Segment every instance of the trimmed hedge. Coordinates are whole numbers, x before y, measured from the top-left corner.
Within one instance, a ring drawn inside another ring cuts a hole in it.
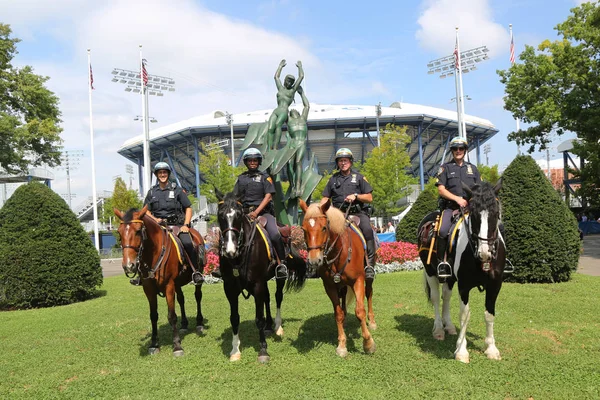
[[[431,179],[425,187],[409,211],[399,223],[396,229],[396,240],[416,244],[417,242],[417,231],[419,224],[426,215],[438,209],[438,195],[437,188],[435,185],[435,179]]]
[[[46,307],[71,303],[89,298],[95,294],[103,279],[99,256],[89,237],[63,199],[44,184],[31,183],[19,187],[0,211],[0,309]]]
[[[552,186],[540,168],[530,156],[517,156],[503,173],[503,184],[500,195],[503,211],[507,249],[507,256],[513,263],[516,269],[509,280],[522,283],[549,282],[560,282],[569,280],[572,272],[576,270],[579,257],[580,243],[576,220],[573,214]]]

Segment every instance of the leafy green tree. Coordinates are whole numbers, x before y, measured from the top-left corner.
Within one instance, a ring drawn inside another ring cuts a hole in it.
[[[222,193],[227,193],[233,190],[238,175],[247,170],[243,164],[233,168],[229,163],[229,159],[222,149],[218,147],[212,147],[202,144],[202,150],[199,156],[199,169],[204,183],[201,184],[200,189],[201,195],[206,196],[209,203],[216,203],[217,199],[214,191],[214,187]]]
[[[47,307],[71,303],[84,300],[96,294],[96,289],[103,281],[99,255],[76,217],[63,199],[45,185],[34,182],[19,187],[0,211],[0,309]]]
[[[551,140],[550,133],[554,132],[559,136],[568,131],[574,132],[580,141],[574,144],[573,152],[586,161],[585,167],[574,174],[582,179],[582,185],[580,191],[593,205],[600,206],[600,114],[598,110],[600,102],[600,13],[600,5],[596,3],[584,3],[572,10],[566,21],[554,27],[561,39],[552,42],[546,39],[536,49],[528,45],[518,58],[522,61],[513,65],[509,70],[499,71],[501,82],[505,84],[505,109],[530,126],[517,132],[510,133],[508,138],[522,145],[529,145],[528,151],[532,153],[537,147],[544,150]]]
[[[116,218],[113,209],[116,208],[122,211],[125,211],[131,208],[136,208],[141,209],[143,202],[139,197],[137,191],[132,189],[128,189],[126,183],[120,176],[116,178],[112,196],[105,200],[103,211],[100,219],[104,222],[109,222],[111,217],[115,222]]]
[[[420,223],[425,216],[438,209],[438,193],[437,188],[435,185],[437,179],[430,179],[423,190],[419,195],[412,207],[399,223],[396,229],[396,240],[417,244],[417,230]]]
[[[497,164],[490,167],[491,166],[482,165],[478,165],[477,167],[480,173],[481,177],[482,180],[490,183],[494,185],[499,181],[500,177],[500,175],[498,171],[498,166]]]
[[[406,132],[407,127],[398,127],[389,123],[382,131],[380,146],[373,149],[363,166],[362,171],[373,188],[373,205],[375,209],[375,215],[382,216],[396,214],[400,208],[396,206],[396,202],[410,193],[409,185],[416,183],[416,179],[405,172],[410,165],[410,159],[406,147],[410,143],[410,139]]]
[[[33,73],[33,67],[27,66],[17,68],[10,63],[17,53],[17,43],[21,40],[11,37],[10,25],[0,24],[0,167],[9,172],[25,171],[29,166],[45,164],[52,166],[60,164],[60,134],[62,130],[59,125],[61,114],[58,107],[59,98],[45,87],[45,83],[50,78],[40,76]]]
[[[311,199],[314,202],[319,201],[322,197],[322,193],[329,180],[333,174],[333,171],[329,171],[325,170],[323,173],[323,177],[319,183],[317,185],[314,191],[313,192]]]
[[[499,195],[502,205],[508,258],[516,265],[511,279],[518,282],[556,282],[567,281],[578,266],[580,243],[577,223],[574,216],[533,159],[529,156],[517,156],[503,173],[503,185]]]

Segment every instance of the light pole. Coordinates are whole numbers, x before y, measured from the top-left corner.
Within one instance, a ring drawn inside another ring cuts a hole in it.
[[[137,71],[128,70],[117,68],[113,68],[112,75],[113,75],[112,82],[119,83],[126,85],[125,92],[141,93],[142,97],[142,114],[141,118],[143,122],[143,142],[144,164],[143,184],[141,192],[149,189],[151,180],[151,166],[149,142],[148,98],[149,94],[161,97],[167,92],[171,92],[175,91],[175,81],[167,77],[155,75],[149,75],[146,70],[147,63],[142,54],[142,45],[139,45],[140,55],[139,63],[140,69]]]
[[[430,61],[427,65],[428,69],[428,74],[438,74],[441,79],[454,75],[455,79],[455,83],[457,110],[457,119],[459,136],[466,138],[466,125],[464,119],[464,98],[462,84],[462,74],[467,73],[476,69],[476,64],[490,58],[486,55],[489,51],[486,46],[482,46],[461,52],[459,47],[458,28],[456,28],[456,42],[454,54]]]
[[[62,167],[65,169],[67,177],[67,192],[66,199],[70,209],[72,206],[72,197],[74,197],[71,192],[71,188],[70,183],[71,180],[70,175],[70,171],[77,168],[79,164],[80,159],[83,155],[83,150],[67,150],[63,152],[61,159]]]
[[[129,183],[130,181],[129,189],[132,189],[133,171],[133,166],[130,164],[126,164],[125,169],[127,174],[129,174]]]
[[[485,144],[484,147],[484,151],[486,158],[486,165],[489,166],[488,152],[489,153],[491,152],[491,148],[490,144]]]
[[[137,115],[136,116],[133,120],[136,121],[142,121],[143,123],[143,116]],[[153,117],[148,117],[150,123],[156,123],[159,121]]]
[[[374,106],[376,107],[376,120],[377,140],[378,146],[379,148],[381,144],[380,137],[380,132],[379,119],[381,115],[381,104],[379,101],[378,105]]]
[[[228,112],[226,112],[226,120],[229,126],[230,126],[231,144],[231,166],[235,168],[235,162],[234,145],[234,141],[233,120],[233,115]]]

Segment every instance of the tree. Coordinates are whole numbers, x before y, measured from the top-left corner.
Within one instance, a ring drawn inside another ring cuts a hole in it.
[[[437,179],[430,179],[423,190],[419,195],[417,199],[409,211],[399,223],[396,229],[396,240],[417,244],[417,230],[420,223],[426,215],[438,209],[438,193],[436,185]]]
[[[497,164],[490,167],[485,165],[478,165],[477,167],[480,173],[481,177],[482,180],[491,183],[492,185],[496,185],[500,178],[500,175],[498,171],[498,166]]]
[[[142,208],[143,201],[139,198],[137,190],[128,189],[126,183],[120,176],[116,178],[112,196],[105,200],[102,214],[100,219],[104,222],[109,222],[110,218],[116,220],[113,209],[116,208],[122,211],[128,210],[131,208],[135,208],[139,209]]]
[[[59,126],[61,114],[58,107],[59,100],[57,96],[45,87],[45,82],[50,78],[40,76],[33,73],[33,68],[29,66],[18,68],[12,66],[11,61],[17,53],[16,44],[21,40],[11,37],[10,25],[0,24],[0,168],[12,173],[26,170],[30,166],[45,164],[52,166],[60,164],[60,134],[62,130]]]
[[[410,193],[409,185],[416,183],[416,179],[406,173],[407,169],[410,165],[410,160],[406,148],[411,139],[406,133],[406,127],[398,127],[388,123],[382,131],[380,146],[373,149],[363,166],[362,171],[373,188],[373,204],[376,215],[381,216],[396,214],[400,208],[396,206],[396,202]]]
[[[576,219],[531,156],[517,156],[503,173],[503,185],[500,192],[505,230],[505,240],[507,248],[507,257],[516,265],[511,279],[518,282],[559,282],[569,280],[571,273],[576,270],[579,257],[580,241]]]
[[[573,9],[566,21],[554,27],[563,39],[552,42],[546,39],[537,47],[537,51],[531,46],[527,46],[518,58],[523,62],[514,64],[509,70],[499,71],[501,82],[505,84],[505,108],[531,127],[510,133],[508,138],[522,145],[529,144],[528,152],[535,151],[536,147],[543,151],[550,142],[552,131],[560,136],[568,131],[574,132],[580,141],[574,144],[573,152],[586,161],[585,165],[579,172],[574,173],[583,181],[580,191],[593,205],[600,206],[600,115],[598,111],[600,103],[600,7],[597,3],[585,3]]]
[[[323,177],[320,182],[319,182],[315,188],[311,197],[312,202],[314,202],[319,201],[322,197],[322,193],[329,180],[333,174],[333,171],[330,172],[326,170],[323,173]]]
[[[217,203],[217,198],[214,191],[214,187],[222,193],[227,193],[233,190],[238,175],[246,170],[245,166],[242,164],[237,167],[232,167],[229,163],[229,159],[222,149],[218,147],[213,147],[202,144],[199,162],[199,169],[204,182],[200,187],[201,194],[206,196],[208,203]]]
[[[34,182],[19,187],[0,211],[0,309],[44,307],[67,304],[86,299],[96,294],[96,288],[102,284],[103,279],[99,256],[92,242],[73,213],[62,198],[45,185]]]

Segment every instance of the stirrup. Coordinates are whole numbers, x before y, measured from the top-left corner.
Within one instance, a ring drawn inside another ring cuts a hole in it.
[[[142,286],[141,279],[142,278],[138,276],[138,277],[131,279],[130,280],[130,284],[134,286]]]
[[[373,267],[369,265],[368,265],[364,267],[365,275],[365,279],[372,280],[375,278],[375,271]]]
[[[438,278],[445,279],[449,278],[452,276],[452,272],[450,264],[445,261],[443,261],[438,264],[437,269],[437,274]]]
[[[512,274],[514,271],[514,267],[511,261],[507,258],[505,258],[505,264],[504,271],[502,271],[506,274]]]
[[[279,280],[280,279],[287,279],[288,277],[288,273],[287,266],[284,264],[280,264],[276,267],[275,274],[275,278]]]
[[[194,271],[192,275],[192,281],[194,285],[198,285],[203,283],[204,282],[204,278],[202,274],[198,271]]]

